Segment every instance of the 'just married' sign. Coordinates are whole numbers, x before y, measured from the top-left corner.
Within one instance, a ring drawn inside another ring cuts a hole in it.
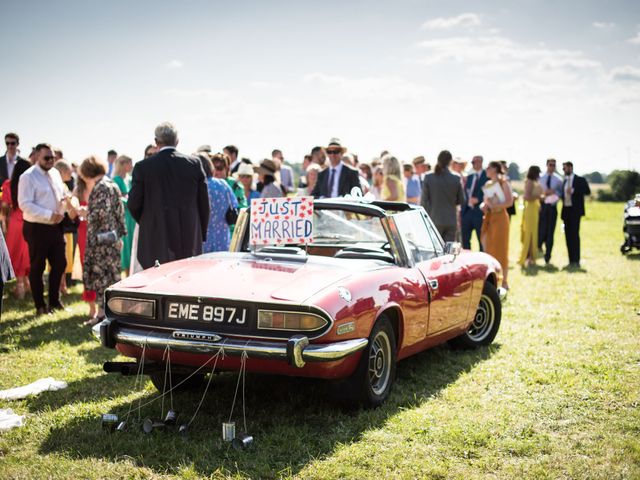
[[[291,244],[304,244],[311,241],[313,230],[313,197],[276,198],[270,198],[252,199],[251,204],[250,233],[250,245],[263,245],[274,244],[278,245]]]

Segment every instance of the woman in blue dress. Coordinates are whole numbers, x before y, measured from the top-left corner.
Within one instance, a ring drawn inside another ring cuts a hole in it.
[[[200,159],[207,179],[207,183],[211,212],[207,232],[207,236],[206,240],[203,244],[203,253],[219,251],[228,251],[230,243],[230,229],[226,219],[226,213],[229,208],[238,209],[238,203],[233,192],[225,180],[214,178],[212,163],[206,154],[198,154]]]

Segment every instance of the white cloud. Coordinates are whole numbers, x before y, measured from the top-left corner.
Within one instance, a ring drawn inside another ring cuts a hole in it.
[[[612,81],[629,82],[636,82],[640,83],[640,69],[629,65],[618,67],[611,70],[610,74],[610,78]]]
[[[502,71],[511,71],[520,68],[527,68],[531,71],[562,71],[571,73],[600,67],[600,62],[588,58],[583,52],[561,49],[555,50],[541,46],[530,46],[518,43],[506,37],[494,35],[492,36],[480,36],[452,37],[428,40],[418,43],[419,47],[428,53],[417,61],[426,65],[433,65],[445,62],[455,62],[474,69],[477,72],[484,70],[489,72]]]
[[[628,41],[633,44],[637,44],[640,45],[640,32],[637,32],[635,37],[630,38]]]
[[[171,69],[178,69],[183,68],[184,64],[180,61],[176,59],[173,59],[165,64],[165,67]]]
[[[481,25],[481,20],[480,16],[474,13],[464,13],[454,17],[441,17],[429,20],[423,23],[422,28],[427,30],[436,29],[446,29],[456,27],[471,27]]]
[[[592,23],[592,26],[600,30],[610,30],[616,27],[616,23],[612,22],[603,22],[597,21]]]
[[[414,83],[397,76],[352,78],[341,76],[337,76],[316,72],[304,76],[303,81],[306,83],[316,83],[322,85],[335,87],[339,89],[341,93],[352,99],[398,100],[415,100],[423,97],[432,90],[424,85]]]

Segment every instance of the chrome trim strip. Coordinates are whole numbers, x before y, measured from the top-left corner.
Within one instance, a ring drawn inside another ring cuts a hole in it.
[[[269,342],[250,339],[242,340],[225,338],[221,341],[213,342],[190,339],[178,339],[164,333],[123,328],[118,328],[114,334],[115,343],[160,349],[168,347],[176,351],[199,354],[214,354],[221,350],[227,355],[238,356],[245,352],[252,358],[280,360],[288,360],[286,342]],[[326,344],[309,344],[301,349],[301,359],[306,362],[328,362],[342,359],[365,348],[369,340],[365,338],[359,338]]]

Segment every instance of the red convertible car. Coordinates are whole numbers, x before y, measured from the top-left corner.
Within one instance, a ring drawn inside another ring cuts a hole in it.
[[[394,382],[397,361],[447,341],[462,347],[477,347],[493,342],[501,321],[501,271],[499,263],[486,253],[462,251],[458,243],[444,243],[424,209],[406,203],[334,199],[316,200],[313,206],[313,240],[305,246],[288,244],[258,247],[250,245],[250,216],[247,210],[240,212],[229,252],[206,254],[153,267],[123,280],[105,292],[107,318],[96,328],[103,345],[133,358],[135,362],[106,362],[105,371],[136,374],[144,352],[143,370],[160,390],[164,387],[165,353],[169,349],[174,386],[182,380],[201,381],[204,375],[192,373],[221,351],[218,368],[237,371],[244,356],[247,371],[330,379],[340,383],[339,391],[344,400],[366,406],[377,406],[387,398]]]

